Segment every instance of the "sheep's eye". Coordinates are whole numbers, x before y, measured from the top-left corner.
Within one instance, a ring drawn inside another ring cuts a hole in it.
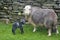
[[[31,10],[30,8],[29,10]]]

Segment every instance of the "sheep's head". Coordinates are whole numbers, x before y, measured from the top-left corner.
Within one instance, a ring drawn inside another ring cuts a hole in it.
[[[26,21],[27,21],[29,17],[28,16],[30,15],[31,11],[31,5],[26,5],[23,9],[23,15],[25,15],[25,17]]]
[[[23,10],[23,14],[25,15],[29,15],[31,12],[31,5],[26,5]]]

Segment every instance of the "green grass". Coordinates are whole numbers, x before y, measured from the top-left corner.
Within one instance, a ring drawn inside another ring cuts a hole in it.
[[[18,28],[16,31],[16,35],[13,35],[11,29],[12,31],[12,24],[8,24],[8,25],[0,22],[0,40],[60,40],[60,33],[57,35],[53,33],[52,32],[52,36],[50,37],[47,36],[47,32],[46,29],[43,29],[41,32],[39,28],[38,29],[35,33],[32,32],[33,28],[33,26],[31,25],[25,25],[24,28],[24,34],[20,34],[20,30]],[[60,32],[60,27],[58,28],[59,30]]]

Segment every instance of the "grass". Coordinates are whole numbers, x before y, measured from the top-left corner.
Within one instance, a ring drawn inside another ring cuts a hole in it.
[[[47,32],[46,29],[43,29],[41,32],[39,28],[38,29],[35,33],[32,32],[33,28],[33,26],[31,25],[25,25],[24,28],[24,34],[20,34],[20,30],[18,28],[16,31],[16,35],[13,35],[11,31],[12,29],[12,24],[11,23],[7,25],[8,24],[2,23],[0,21],[0,40],[60,40],[60,33],[57,35],[53,33],[52,32],[52,36],[50,37],[47,36]],[[58,28],[60,32],[60,27],[58,27]]]

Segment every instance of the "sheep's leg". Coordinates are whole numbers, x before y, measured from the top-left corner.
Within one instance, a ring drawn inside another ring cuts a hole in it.
[[[36,26],[32,21],[31,23],[34,27],[33,32],[37,31],[36,30]]]
[[[51,36],[51,28],[49,28],[48,31],[48,36]]]
[[[58,27],[57,24],[57,20],[55,20],[54,23],[54,28],[52,28],[56,30],[56,34],[59,34],[58,28],[56,27]]]
[[[60,34],[59,33],[57,26],[56,27],[56,34]]]
[[[33,32],[37,31],[36,30],[36,27],[34,27]]]
[[[51,36],[51,26],[52,28],[51,23],[53,23],[49,20],[47,20],[46,23],[46,25],[45,25],[48,30],[48,36]]]

